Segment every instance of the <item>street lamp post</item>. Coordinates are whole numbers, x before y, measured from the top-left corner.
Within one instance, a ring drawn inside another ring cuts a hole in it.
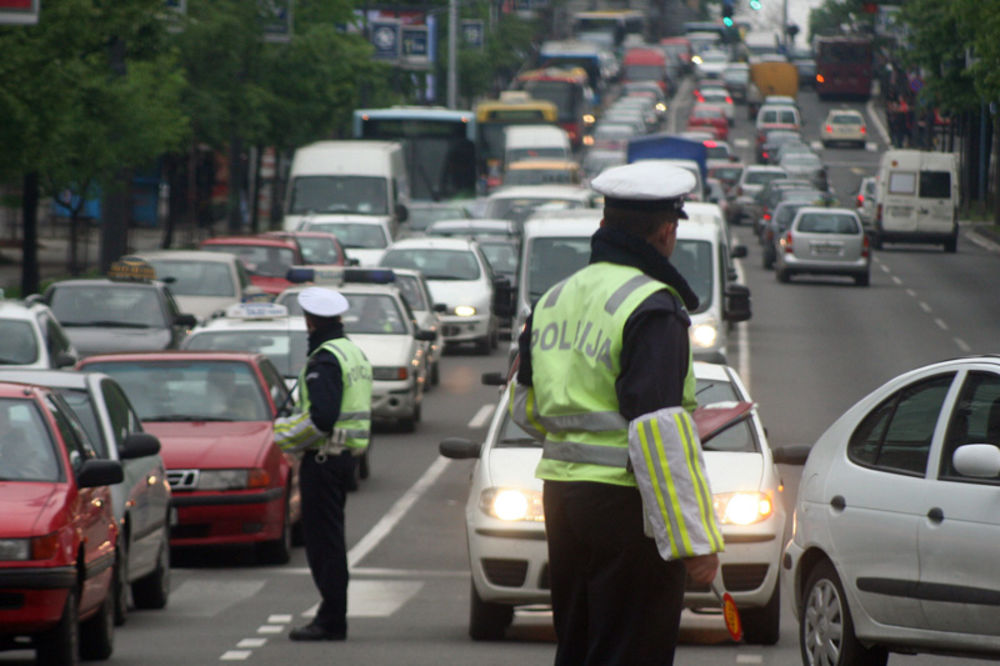
[[[448,55],[447,98],[447,104],[448,108],[453,109],[457,108],[457,43],[458,5],[457,0],[449,0]]]

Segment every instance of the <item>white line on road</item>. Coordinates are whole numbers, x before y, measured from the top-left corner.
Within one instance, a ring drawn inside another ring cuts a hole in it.
[[[350,572],[351,577],[366,578],[415,578],[419,579],[430,578],[466,578],[470,575],[468,570],[439,570],[386,568],[374,567],[351,567]],[[283,567],[275,573],[295,575],[312,575],[309,567]]]
[[[284,631],[285,627],[281,625],[274,625],[269,624],[260,626],[257,630],[257,633],[262,634],[276,634],[280,633]]]
[[[763,664],[763,655],[758,655],[738,654],[736,657],[736,664]]]
[[[965,234],[967,238],[984,249],[995,252],[1000,251],[1000,245],[988,239],[973,231],[969,231]]]
[[[927,313],[931,313],[932,309],[930,305],[923,301],[919,301],[918,303],[919,307]]]
[[[470,421],[467,426],[472,429],[477,429],[483,427],[489,420],[495,409],[495,405],[491,404],[486,404],[481,407]]]
[[[352,618],[368,617],[389,617],[398,611],[403,605],[417,594],[424,586],[424,582],[404,581],[352,581],[348,588],[347,617]],[[309,618],[315,617],[318,610],[319,602],[302,613],[302,617]]]
[[[288,623],[292,621],[292,614],[277,614],[275,615],[269,615],[267,622],[269,624],[275,624]]]
[[[240,661],[247,660],[252,654],[252,650],[228,650],[220,656],[220,661]]]
[[[935,324],[939,326],[939,328],[940,328],[945,331],[949,330],[947,325],[943,320],[939,318],[935,318],[934,320]]]
[[[959,349],[964,352],[970,352],[971,348],[963,339],[956,337],[954,340]]]
[[[902,280],[898,277],[894,275],[890,279],[897,285],[901,285],[903,284]]]
[[[237,645],[238,648],[254,648],[263,647],[267,643],[268,639],[266,638],[246,638],[239,641]]]

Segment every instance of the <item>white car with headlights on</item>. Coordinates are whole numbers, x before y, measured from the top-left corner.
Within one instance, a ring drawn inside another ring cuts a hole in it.
[[[495,275],[488,261],[475,241],[458,238],[425,237],[400,240],[390,246],[381,261],[382,267],[415,269],[421,271],[425,277],[435,304],[445,304],[441,313],[442,331],[446,345],[469,342],[474,343],[479,353],[488,354],[498,346],[499,332],[499,318],[510,314],[510,282],[505,278]]]
[[[782,484],[776,463],[805,459],[800,449],[771,450],[759,415],[738,375],[728,366],[695,362],[699,404],[706,405],[695,413],[700,432],[714,421],[717,433],[703,445],[715,507],[726,543],[726,551],[720,555],[721,573],[727,591],[732,595],[741,613],[745,638],[749,643],[772,644],[778,640],[780,615],[779,561],[784,543],[785,513]],[[475,640],[500,639],[513,619],[516,606],[551,604],[542,494],[543,482],[533,475],[543,449],[510,419],[505,390],[483,443],[457,438],[446,439],[440,445],[441,454],[454,459],[476,459],[465,511],[471,574],[469,634]],[[689,583],[684,602],[688,608],[717,608],[719,604],[709,586]],[[501,383],[501,376],[483,377]]]

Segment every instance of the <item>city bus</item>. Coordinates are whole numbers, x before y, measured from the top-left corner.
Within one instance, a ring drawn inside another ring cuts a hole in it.
[[[441,107],[394,106],[382,109],[357,109],[353,115],[353,131],[355,138],[399,142],[403,145],[410,186],[410,199],[416,201],[438,201],[456,198],[472,197],[476,195],[477,172],[468,166],[478,164],[476,147],[477,135],[475,114],[470,110],[451,110]]]
[[[569,135],[571,143],[575,149],[582,145],[583,137],[595,121],[592,109],[593,99],[586,72],[581,68],[575,67],[570,69],[550,68],[527,71],[519,75],[515,82],[515,88],[526,91],[531,97],[550,101],[557,107],[558,123]]]
[[[565,69],[575,67],[583,68],[587,72],[588,83],[593,93],[595,106],[600,104],[602,94],[617,65],[615,57],[611,51],[594,43],[578,40],[554,40],[543,42],[539,52],[538,62],[540,68],[556,67]]]
[[[503,91],[498,99],[480,102],[476,107],[477,145],[480,173],[485,176],[487,189],[491,189],[499,185],[503,169],[504,143],[505,128],[511,125],[530,124],[556,124],[558,120],[558,108],[550,101],[532,98],[526,91]]]
[[[873,74],[873,47],[872,38],[865,36],[824,36],[817,38],[815,43],[816,91],[820,99],[835,97],[866,99],[870,97]]]
[[[638,10],[600,10],[598,11],[583,11],[574,13],[572,19],[572,30],[577,39],[592,42],[609,49],[616,49],[622,45],[627,35],[632,34],[641,36],[645,34],[646,22],[644,13]]]

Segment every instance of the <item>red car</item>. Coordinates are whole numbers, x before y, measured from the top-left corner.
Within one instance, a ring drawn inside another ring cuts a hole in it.
[[[262,237],[292,240],[298,244],[304,265],[324,265],[343,266],[348,263],[344,250],[335,234],[323,231],[272,231],[263,233]]]
[[[110,485],[124,480],[120,462],[98,458],[72,410],[59,395],[45,388],[0,382],[0,584],[0,649],[35,648],[38,664],[76,664],[78,655],[88,659],[106,659],[112,654],[114,613],[113,582],[118,532],[112,510]]]
[[[713,132],[715,139],[724,141],[728,139],[729,124],[723,108],[718,106],[698,103],[694,105],[688,119],[687,130],[709,130]]]
[[[250,275],[251,282],[273,298],[293,284],[286,279],[287,272],[292,266],[305,264],[304,259],[297,242],[291,239],[256,236],[233,236],[207,239],[201,243],[199,249],[203,250],[230,253],[240,258]]]
[[[283,378],[270,360],[262,354],[218,351],[172,351],[141,353],[121,353],[91,356],[79,363],[77,368],[103,372],[122,385],[147,431],[158,437],[172,492],[172,505],[177,511],[177,523],[172,527],[170,543],[173,547],[255,544],[260,560],[271,563],[286,563],[290,556],[293,526],[300,520],[300,503],[297,458],[281,451],[274,443],[273,420],[281,409],[291,405]]]

